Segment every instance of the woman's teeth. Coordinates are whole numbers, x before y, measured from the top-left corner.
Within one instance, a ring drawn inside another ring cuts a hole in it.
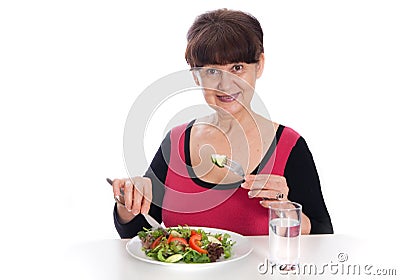
[[[220,101],[225,102],[231,102],[237,99],[237,98],[239,94],[238,93],[236,94],[229,95],[217,96],[217,97]]]

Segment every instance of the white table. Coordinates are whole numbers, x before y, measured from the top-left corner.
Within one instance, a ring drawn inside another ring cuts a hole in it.
[[[400,279],[400,266],[394,257],[398,246],[386,239],[373,242],[369,240],[347,235],[338,235],[313,235],[301,237],[301,264],[299,274],[284,275],[266,264],[268,252],[268,236],[262,236],[249,237],[254,247],[252,253],[244,259],[221,265],[209,266],[205,268],[200,268],[189,265],[183,269],[148,263],[133,258],[127,253],[125,246],[128,240],[105,240],[82,243],[73,245],[66,253],[63,265],[63,275],[70,279],[160,279],[189,280],[222,279],[226,280],[237,279],[346,279]],[[388,276],[374,275],[378,273],[393,274]],[[269,269],[265,272],[267,265]]]

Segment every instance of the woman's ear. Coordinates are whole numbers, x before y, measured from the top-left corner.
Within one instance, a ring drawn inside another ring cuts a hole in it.
[[[261,53],[259,59],[259,61],[257,63],[257,71],[256,75],[257,79],[260,78],[263,72],[264,68],[265,58],[264,53]]]

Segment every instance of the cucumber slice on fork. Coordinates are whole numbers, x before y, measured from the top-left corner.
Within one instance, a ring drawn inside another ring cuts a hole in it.
[[[228,169],[232,172],[242,177],[246,176],[245,175],[243,168],[240,163],[237,162],[230,159],[225,155],[216,154],[212,154],[211,157],[212,162],[216,165],[221,168],[225,168],[224,167]]]
[[[212,162],[219,167],[222,168],[224,167],[227,161],[227,156],[225,155],[216,154],[212,154],[211,157]]]

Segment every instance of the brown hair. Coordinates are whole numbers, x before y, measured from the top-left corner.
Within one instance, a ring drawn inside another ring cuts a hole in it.
[[[225,9],[221,9],[213,11],[207,12],[197,17],[187,33],[187,46],[185,56],[187,63],[192,67],[201,67],[208,64],[216,64],[221,65],[240,62],[249,63],[253,63],[258,62],[260,55],[264,52],[263,43],[263,32],[259,22],[254,16],[244,12]]]

